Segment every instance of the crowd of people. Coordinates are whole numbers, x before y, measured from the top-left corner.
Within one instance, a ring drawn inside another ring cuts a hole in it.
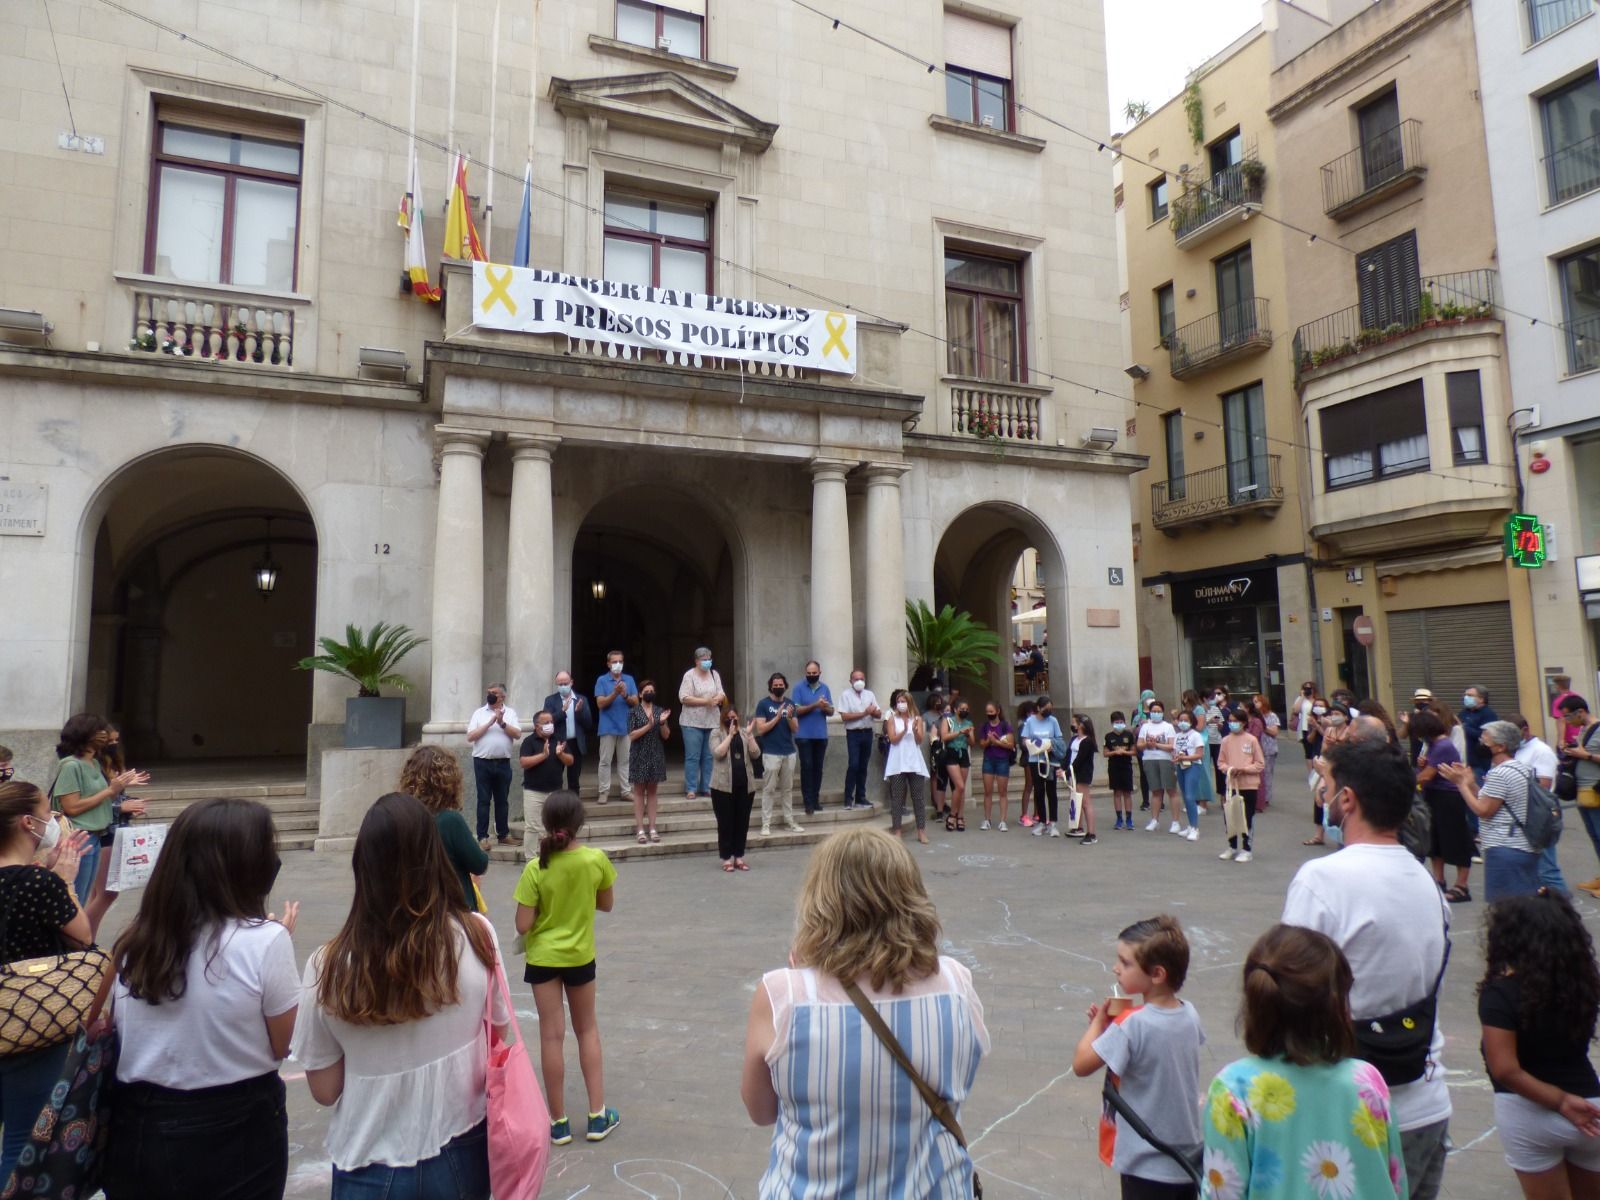
[[[1586,829],[1600,851],[1600,739],[1581,695],[1558,698],[1565,731],[1554,750],[1470,688],[1455,715],[1422,690],[1397,723],[1376,703],[1305,685],[1285,728],[1265,696],[1187,695],[1171,708],[1149,691],[1100,738],[1084,713],[1060,719],[1045,694],[1014,715],[940,691],[922,709],[901,689],[881,708],[858,671],[837,707],[814,662],[794,695],[778,672],[747,723],[729,703],[704,649],[679,688],[684,710],[700,709],[694,782],[717,806],[722,869],[742,871],[756,781],[798,761],[807,810],[815,810],[826,739],[805,736],[806,716],[853,718],[848,804],[867,803],[863,768],[882,736],[890,828],[849,827],[816,846],[807,865],[789,963],[759,980],[749,1014],[740,1092],[753,1122],[776,1127],[759,1196],[968,1197],[976,1173],[959,1117],[992,1044],[971,972],[942,954],[939,917],[905,841],[908,808],[922,842],[930,816],[963,833],[975,758],[983,788],[979,830],[1007,831],[1011,768],[1022,768],[1021,825],[1093,845],[1095,756],[1104,755],[1118,830],[1165,831],[1193,842],[1212,804],[1234,809],[1223,859],[1247,864],[1281,735],[1303,742],[1318,841],[1340,847],[1299,867],[1276,922],[1252,945],[1240,976],[1238,1023],[1248,1055],[1202,1080],[1204,1020],[1183,994],[1191,952],[1181,922],[1165,913],[1134,922],[1117,937],[1114,995],[1092,1005],[1070,1064],[1079,1076],[1107,1072],[1102,1152],[1128,1197],[1439,1196],[1452,1116],[1437,1003],[1450,967],[1452,905],[1466,902],[1473,858],[1484,860],[1484,970],[1477,984],[1482,1054],[1506,1160],[1528,1198],[1600,1196],[1600,1085],[1587,1056],[1600,1014],[1600,974],[1591,937],[1529,828],[1536,799],[1565,773],[1575,779]],[[622,1120],[607,1100],[596,1004],[598,914],[613,911],[617,870],[581,836],[588,814],[574,787],[586,744],[611,737],[647,839],[670,716],[649,679],[635,686],[614,654],[603,678],[621,721],[584,723],[565,677],[526,733],[497,686],[470,726],[479,825],[468,825],[461,762],[448,746],[422,745],[364,817],[352,852],[353,900],[336,935],[295,968],[296,904],[267,908],[281,864],[270,811],[251,799],[205,799],[176,817],[136,913],[111,947],[108,1011],[121,1043],[103,1172],[107,1200],[197,1195],[233,1200],[283,1197],[289,1149],[283,1059],[295,1058],[315,1102],[331,1107],[332,1196],[488,1197],[487,1023],[501,1038],[512,1020],[496,931],[482,890],[490,822],[501,818],[495,750],[514,747],[531,793],[525,863],[507,906],[539,1017],[539,1063],[555,1146],[576,1136],[565,1102],[565,1037],[570,1023],[586,1096],[578,1127],[590,1142],[610,1137]],[[106,831],[140,810],[123,792],[148,778],[115,757],[116,730],[83,714],[62,729],[57,778],[48,789],[14,779],[0,750],[0,959],[13,964],[88,946],[115,895],[105,889]],[[38,1162],[37,1120],[58,1087],[68,1043],[0,1055],[0,1182]]]

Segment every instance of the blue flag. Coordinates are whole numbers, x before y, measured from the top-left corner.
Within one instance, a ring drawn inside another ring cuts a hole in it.
[[[530,266],[531,222],[531,160],[525,169],[524,187],[512,260],[512,265],[524,268]]]

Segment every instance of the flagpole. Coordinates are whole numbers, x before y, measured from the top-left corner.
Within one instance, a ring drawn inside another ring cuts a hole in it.
[[[455,115],[459,0],[452,0],[451,15],[449,80],[449,94],[447,110],[447,144],[453,153],[458,151],[455,136]],[[447,168],[451,173],[446,185],[447,189],[454,185],[454,163]]]
[[[421,0],[413,0],[413,11],[408,132],[409,149],[408,160],[407,191],[411,186],[411,177],[409,171],[409,161],[415,157],[415,140],[418,94],[419,50],[421,15]]]
[[[501,0],[496,0],[493,17],[490,54],[491,64],[487,169],[486,199],[483,236],[486,254],[494,261],[489,248],[492,244],[492,217],[494,202],[496,139],[497,81],[498,76]]]

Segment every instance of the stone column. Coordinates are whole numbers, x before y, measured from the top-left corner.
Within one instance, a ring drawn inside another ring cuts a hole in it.
[[[437,741],[447,735],[464,733],[471,713],[483,703],[484,546],[483,541],[484,506],[482,472],[484,452],[490,440],[489,432],[442,425],[434,427],[441,460],[434,551],[431,630],[432,669],[429,719],[422,730],[425,736]]]
[[[866,485],[866,522],[870,564],[865,583],[868,683],[885,707],[892,690],[906,686],[908,680],[904,606],[906,600],[901,493],[901,478],[909,468],[899,464],[870,464],[863,473]]]
[[[551,457],[560,439],[552,436],[513,434],[507,437],[513,459],[507,560],[506,625],[506,673],[511,706],[530,720],[542,698],[553,690],[554,594],[554,552]]]
[[[846,488],[846,473],[853,464],[842,460],[813,459],[809,464],[813,480],[810,633],[811,656],[821,663],[823,678],[837,694],[847,683],[853,664],[850,557]]]

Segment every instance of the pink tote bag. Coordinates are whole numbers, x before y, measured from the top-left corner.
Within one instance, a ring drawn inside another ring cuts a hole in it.
[[[488,1152],[491,1189],[495,1200],[533,1200],[540,1195],[551,1152],[549,1110],[517,1023],[503,967],[498,961],[486,1000],[485,1027],[488,1044],[487,1083]],[[500,990],[512,1015],[509,1027],[513,1040],[501,1043],[492,1021],[494,988]]]

